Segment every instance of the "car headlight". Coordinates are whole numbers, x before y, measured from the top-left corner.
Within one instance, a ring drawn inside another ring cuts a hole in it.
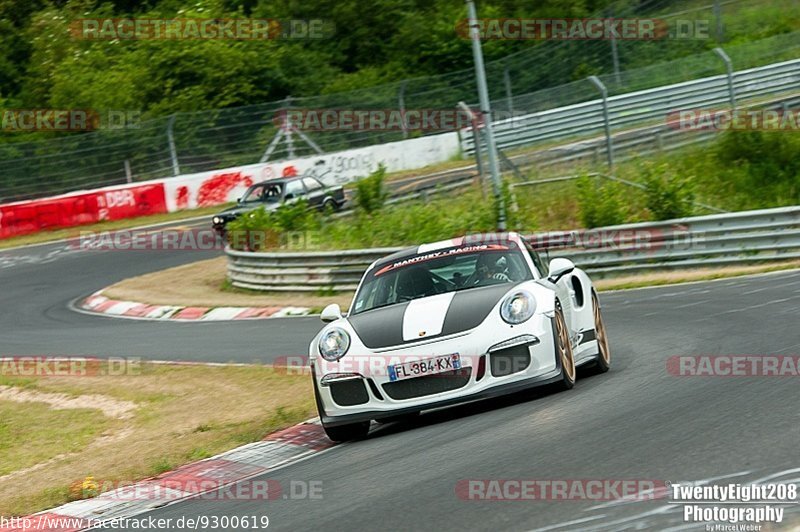
[[[335,361],[343,357],[349,348],[350,344],[350,338],[347,332],[338,327],[334,327],[324,332],[319,341],[319,352],[324,359],[330,361]]]
[[[212,219],[212,223],[216,225],[219,225],[223,223],[223,219],[222,218],[218,216],[214,216]]]
[[[504,299],[500,307],[500,313],[503,320],[508,323],[514,325],[522,323],[526,321],[532,317],[536,309],[536,299],[532,294],[526,291],[518,291],[511,294]]]

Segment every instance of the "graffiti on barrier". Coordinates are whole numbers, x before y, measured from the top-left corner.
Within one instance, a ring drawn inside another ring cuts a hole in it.
[[[253,182],[251,177],[240,172],[225,173],[216,174],[202,183],[197,192],[197,206],[201,207],[217,205],[228,201],[229,194],[236,188],[242,186],[247,187],[251,186]]]

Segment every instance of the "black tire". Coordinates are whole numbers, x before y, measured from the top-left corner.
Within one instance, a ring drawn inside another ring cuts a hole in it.
[[[562,390],[568,390],[574,387],[577,376],[572,347],[570,341],[566,322],[564,318],[563,311],[560,303],[556,299],[555,310],[555,315],[553,319],[554,343],[554,353],[557,363],[560,367],[560,378],[556,384],[556,388]]]
[[[369,421],[330,427],[322,424],[328,438],[336,442],[342,442],[362,439],[366,437],[369,431],[370,425]]]
[[[592,307],[594,319],[594,325],[596,337],[598,345],[598,354],[591,369],[596,373],[604,373],[609,370],[611,363],[611,354],[604,322],[602,317],[602,313],[596,293],[592,290]]]
[[[366,438],[369,431],[370,421],[336,426],[326,426],[323,422],[322,425],[324,430],[329,439],[336,442],[342,442]],[[316,405],[320,418],[324,418],[325,414],[316,384],[314,381],[314,392]],[[316,382],[316,378],[312,370],[312,377]]]
[[[328,198],[323,201],[322,207],[322,212],[337,212],[339,209],[339,207],[335,200]]]

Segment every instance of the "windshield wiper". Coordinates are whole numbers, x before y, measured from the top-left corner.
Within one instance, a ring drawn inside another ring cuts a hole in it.
[[[384,303],[379,305],[374,306],[354,313],[357,314],[373,310],[397,304],[404,302],[410,301],[418,298],[413,298],[409,296],[401,296],[397,301]]]

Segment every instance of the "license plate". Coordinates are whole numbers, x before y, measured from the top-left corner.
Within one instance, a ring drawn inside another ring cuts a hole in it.
[[[451,354],[449,355],[423,360],[394,365],[388,367],[390,381],[393,382],[400,380],[446,372],[459,369],[461,368],[460,354]]]

